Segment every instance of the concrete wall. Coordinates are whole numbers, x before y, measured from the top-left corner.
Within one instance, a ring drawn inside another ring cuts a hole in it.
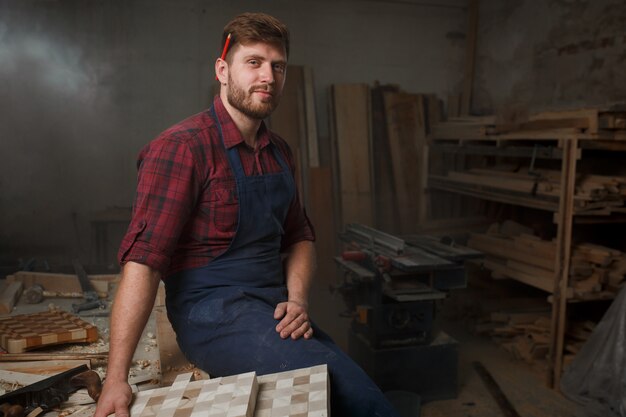
[[[485,114],[511,107],[521,110],[539,111],[543,109],[603,105],[626,100],[626,3],[622,0],[481,0],[480,4],[476,76],[473,109],[476,114]]]
[[[136,178],[135,157],[141,147],[167,126],[210,105],[214,63],[223,26],[233,16],[244,11],[266,11],[287,22],[292,32],[292,64],[312,66],[316,84],[318,127],[322,139],[327,137],[327,90],[330,83],[367,82],[396,83],[409,92],[437,93],[444,97],[458,89],[462,75],[466,21],[465,0],[415,1],[384,1],[276,0],[272,1],[178,0],[0,0],[0,262],[11,263],[18,257],[88,257],[93,255],[89,222],[95,212],[113,206],[130,206]]]

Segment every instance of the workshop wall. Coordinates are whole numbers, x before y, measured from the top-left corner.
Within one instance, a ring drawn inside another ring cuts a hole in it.
[[[136,177],[135,158],[140,148],[166,127],[209,106],[211,100],[213,61],[218,54],[220,31],[228,20],[242,11],[266,11],[287,22],[292,32],[292,64],[312,66],[316,86],[318,127],[321,139],[328,138],[327,91],[331,83],[366,82],[396,83],[409,92],[435,93],[443,97],[459,89],[464,61],[466,21],[465,1],[414,2],[302,0],[251,1],[167,0],[97,1],[32,0],[0,2],[0,262],[11,263],[18,257],[94,257],[90,221],[96,212],[112,206],[129,206],[132,201]]]
[[[503,109],[539,111],[544,109],[603,105],[626,100],[626,2],[619,0],[544,1],[526,0],[513,1],[481,0],[480,5],[476,75],[474,87],[473,111],[478,114],[487,114]]]

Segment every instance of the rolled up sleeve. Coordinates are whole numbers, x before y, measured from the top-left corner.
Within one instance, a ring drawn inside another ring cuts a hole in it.
[[[164,273],[168,267],[182,230],[188,220],[197,199],[200,181],[193,155],[186,142],[173,137],[156,139],[141,151],[138,160],[138,182],[131,222],[121,244],[118,255],[120,265],[130,261],[144,264]]]

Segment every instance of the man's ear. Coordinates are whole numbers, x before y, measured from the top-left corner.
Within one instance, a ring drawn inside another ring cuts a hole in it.
[[[224,60],[220,58],[218,58],[215,63],[215,69],[216,77],[220,84],[225,85],[227,84],[228,76],[228,63]]]

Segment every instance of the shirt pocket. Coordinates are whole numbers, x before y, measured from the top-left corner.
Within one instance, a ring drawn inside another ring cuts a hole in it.
[[[211,226],[223,233],[235,233],[238,219],[238,197],[236,181],[233,179],[219,179],[211,182],[204,193],[201,208],[203,215]]]

